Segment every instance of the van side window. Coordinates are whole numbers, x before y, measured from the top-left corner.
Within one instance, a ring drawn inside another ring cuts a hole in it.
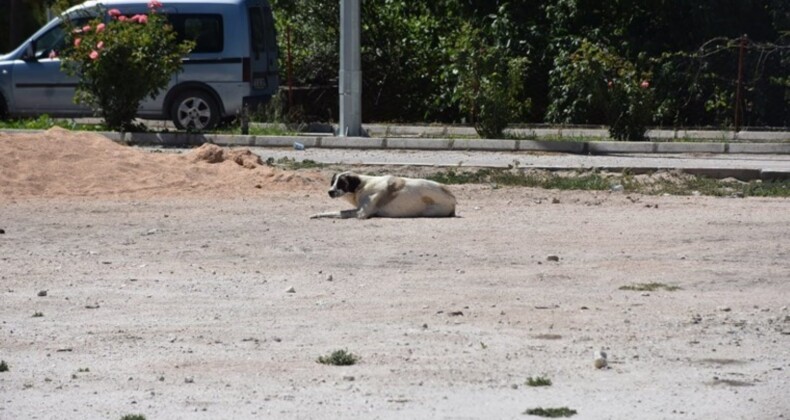
[[[61,24],[52,28],[34,41],[34,53],[36,59],[41,59],[49,57],[54,58],[58,56],[65,46],[65,25]],[[76,19],[71,23],[76,26],[80,26],[89,21],[88,17],[87,18]]]
[[[173,14],[168,16],[168,19],[177,33],[179,42],[185,40],[190,40],[196,43],[192,53],[214,53],[223,51],[224,41],[223,21],[221,15],[217,14]]]

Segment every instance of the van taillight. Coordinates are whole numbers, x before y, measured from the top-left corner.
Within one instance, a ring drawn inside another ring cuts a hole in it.
[[[242,64],[242,80],[245,82],[250,82],[251,78],[251,73],[250,58],[243,58]]]

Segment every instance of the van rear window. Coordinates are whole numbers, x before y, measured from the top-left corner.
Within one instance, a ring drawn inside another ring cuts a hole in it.
[[[186,40],[195,41],[196,44],[191,53],[205,53],[222,52],[224,44],[222,15],[217,14],[174,14],[167,17],[179,37],[179,41]]]

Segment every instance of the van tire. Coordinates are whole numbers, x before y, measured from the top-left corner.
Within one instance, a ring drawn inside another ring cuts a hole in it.
[[[177,95],[171,106],[171,118],[176,127],[183,130],[194,130],[199,131],[210,130],[216,127],[219,121],[219,108],[214,98],[209,94],[200,90],[187,90]]]

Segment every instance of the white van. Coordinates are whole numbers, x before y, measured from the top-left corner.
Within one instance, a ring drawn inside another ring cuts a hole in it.
[[[137,116],[150,119],[172,120],[179,129],[209,130],[221,121],[237,116],[245,106],[252,109],[269,101],[279,88],[276,36],[271,8],[266,0],[162,0],[164,12],[181,38],[196,41],[196,46],[183,62],[183,71],[175,75],[166,89],[154,99],[146,99],[140,106]],[[0,56],[0,117],[29,117],[45,114],[55,117],[82,117],[94,115],[92,110],[85,106],[73,103],[77,79],[61,71],[59,59],[52,52],[64,48],[65,36],[61,19],[56,17],[12,52]],[[92,0],[70,9],[66,12],[69,16],[84,16],[100,6],[106,9],[119,9],[124,16],[147,12],[148,0]]]

